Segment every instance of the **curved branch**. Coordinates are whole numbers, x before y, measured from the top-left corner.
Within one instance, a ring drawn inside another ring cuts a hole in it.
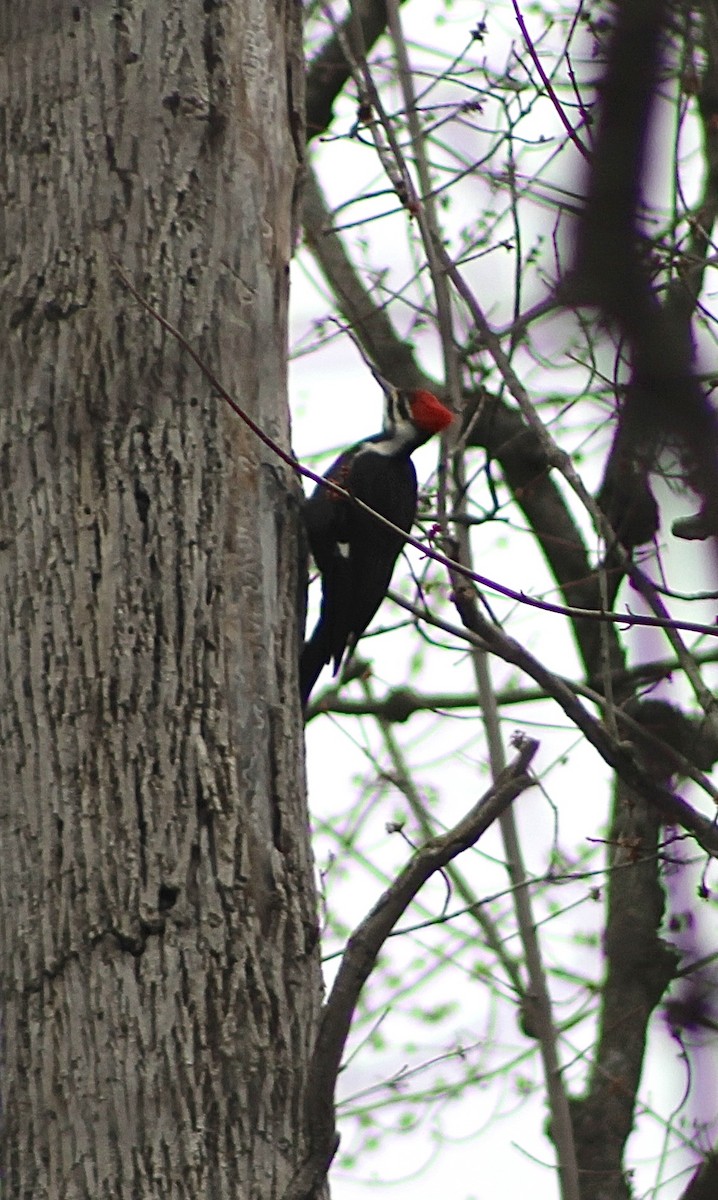
[[[479,802],[451,830],[421,847],[350,937],[335,981],[324,1009],[310,1064],[306,1090],[305,1132],[308,1156],[291,1182],[283,1200],[308,1200],[323,1180],[337,1147],[335,1124],[334,1094],[344,1048],[359,995],[374,966],[385,940],[425,882],[465,850],[472,847],[515,798],[535,783],[529,772],[530,764],[538,748],[538,741],[522,737],[516,741],[519,753]]]

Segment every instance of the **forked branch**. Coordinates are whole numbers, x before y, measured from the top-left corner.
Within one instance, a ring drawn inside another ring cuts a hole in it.
[[[417,850],[395,881],[383,894],[349,939],[336,979],[324,1009],[308,1072],[305,1117],[306,1157],[285,1194],[284,1200],[308,1200],[321,1185],[338,1146],[335,1124],[335,1088],[345,1045],[359,996],[374,967],[384,942],[426,881],[464,851],[472,847],[515,798],[535,783],[528,770],[539,745],[537,741],[522,736],[516,739],[517,756],[477,804],[447,833],[431,840]]]

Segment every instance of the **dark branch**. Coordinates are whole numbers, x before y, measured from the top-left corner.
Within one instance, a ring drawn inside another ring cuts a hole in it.
[[[607,68],[599,92],[599,121],[586,205],[579,225],[575,275],[566,289],[568,301],[597,305],[624,339],[629,355],[631,375],[619,418],[617,452],[625,459],[652,466],[661,447],[667,441],[680,447],[686,483],[701,496],[704,523],[709,530],[718,530],[718,421],[693,372],[690,332],[684,315],[673,306],[660,306],[651,281],[647,249],[639,224],[643,172],[651,115],[662,65],[662,40],[670,8],[664,0],[627,0],[615,8],[615,24],[609,47]]]

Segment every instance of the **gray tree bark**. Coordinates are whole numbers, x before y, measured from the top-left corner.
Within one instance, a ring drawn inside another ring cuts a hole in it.
[[[0,360],[4,387],[0,412],[0,966],[3,981],[0,1165],[4,1198],[266,1197],[279,1195],[301,1155],[301,1092],[320,1002],[316,912],[305,800],[296,674],[299,582],[297,482],[209,389],[185,352],[124,291],[111,267],[114,253],[138,288],[182,330],[251,415],[286,448],[289,438],[286,399],[286,307],[302,104],[298,6],[291,0],[115,0],[3,0],[0,16]]]

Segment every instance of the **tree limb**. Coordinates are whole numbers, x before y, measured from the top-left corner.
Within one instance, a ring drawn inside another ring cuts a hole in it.
[[[521,736],[516,743],[518,752],[514,760],[477,804],[451,830],[421,847],[350,937],[336,978],[323,1012],[308,1074],[305,1122],[307,1157],[288,1188],[283,1200],[308,1200],[324,1178],[337,1147],[335,1124],[335,1088],[345,1044],[360,993],[373,968],[385,940],[425,882],[459,854],[473,846],[514,799],[535,782],[528,771],[539,742]]]

